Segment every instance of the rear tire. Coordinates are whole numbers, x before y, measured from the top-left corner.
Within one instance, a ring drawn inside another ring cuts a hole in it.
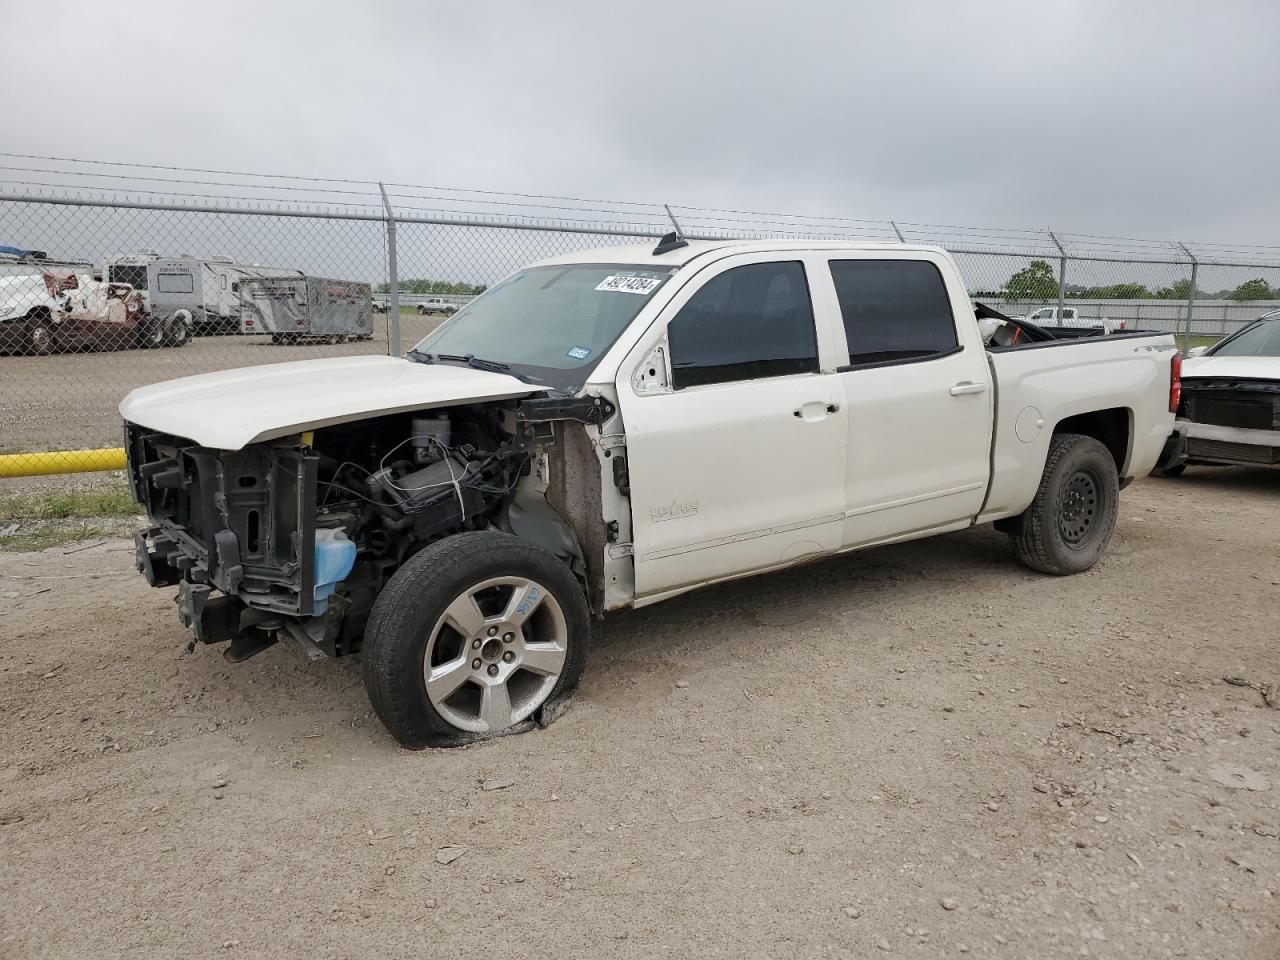
[[[1160,470],[1153,471],[1153,475],[1164,478],[1176,478],[1182,475],[1186,469],[1187,464],[1176,464],[1176,465]]]
[[[53,332],[49,324],[40,318],[31,322],[27,332],[26,352],[31,355],[47,355],[53,350],[55,340]]]
[[[363,678],[374,710],[399,744],[412,749],[451,746],[546,725],[577,686],[585,663],[590,634],[589,612],[582,588],[566,564],[533,543],[501,532],[461,533],[433,543],[411,557],[388,582],[375,603],[368,620],[362,653]]]
[[[143,322],[140,333],[140,345],[146,349],[153,349],[163,347],[167,340],[166,323],[162,318],[154,316],[148,316]]]
[[[1119,485],[1116,463],[1107,448],[1095,438],[1076,434],[1060,434],[1053,436],[1040,484],[1033,502],[1012,526],[1009,534],[1012,547],[1020,560],[1033,569],[1051,575],[1070,575],[1088,570],[1102,557],[1113,535],[1118,511]]]
[[[166,321],[164,335],[164,345],[170,347],[182,347],[188,342],[191,336],[191,327],[188,314],[184,311],[179,311]]]

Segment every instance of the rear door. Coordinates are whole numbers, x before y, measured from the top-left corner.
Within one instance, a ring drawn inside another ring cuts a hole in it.
[[[870,251],[829,257],[824,266],[822,293],[831,297],[845,336],[845,361],[839,369],[848,403],[844,546],[851,547],[927,529],[966,522],[979,512],[989,481],[993,398],[992,379],[969,299],[950,263],[939,253]]]
[[[816,261],[806,255],[754,254],[727,258],[704,268],[687,283],[620,367],[617,387],[626,428],[637,596],[641,598],[838,549],[843,516],[846,414],[830,318],[817,325],[808,280]]]

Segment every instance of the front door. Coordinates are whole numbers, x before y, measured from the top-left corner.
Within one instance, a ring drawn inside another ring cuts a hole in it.
[[[846,417],[840,374],[822,370],[805,264],[799,260],[772,261],[758,255],[729,260],[705,270],[674,298],[653,333],[621,368],[618,385],[626,428],[637,596],[641,598],[837,550],[843,516]],[[667,372],[656,390],[653,385],[658,365]]]

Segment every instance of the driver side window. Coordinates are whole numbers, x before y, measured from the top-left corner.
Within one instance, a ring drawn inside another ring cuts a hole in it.
[[[752,264],[730,269],[706,283],[681,309],[668,326],[674,389],[819,371],[814,317],[804,266],[798,261]]]

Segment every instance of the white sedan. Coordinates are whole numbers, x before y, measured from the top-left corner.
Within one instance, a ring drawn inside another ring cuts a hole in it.
[[[1167,475],[1180,474],[1187,464],[1280,464],[1280,310],[1260,317],[1210,348],[1193,348],[1182,368],[1182,395],[1176,427],[1185,438],[1185,453],[1163,472]]]

